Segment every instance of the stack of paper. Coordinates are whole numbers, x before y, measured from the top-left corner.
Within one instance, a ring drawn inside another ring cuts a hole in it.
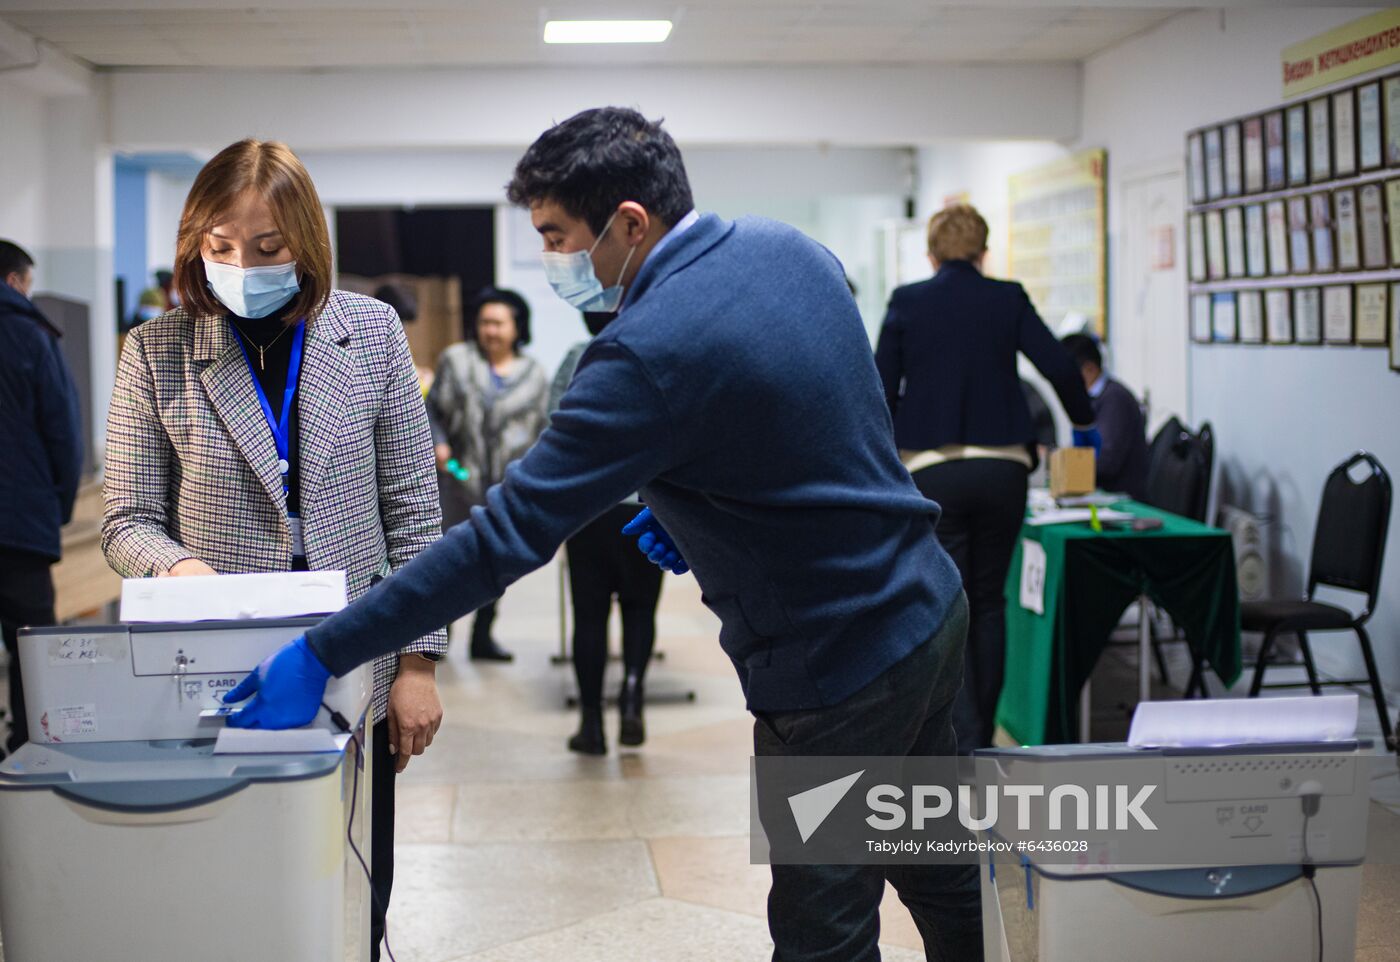
[[[286,618],[335,612],[346,606],[346,580],[344,571],[311,571],[256,574],[128,579],[123,582],[120,617],[123,622],[152,622]]]
[[[1212,747],[1237,745],[1351,740],[1355,738],[1358,713],[1358,696],[1354,693],[1336,695],[1144,702],[1139,704],[1134,714],[1128,741],[1131,747]]]

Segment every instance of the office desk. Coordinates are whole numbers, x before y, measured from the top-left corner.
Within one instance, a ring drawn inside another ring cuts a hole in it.
[[[1023,527],[1007,580],[1006,673],[996,720],[1019,744],[1033,745],[1072,741],[1077,737],[1079,695],[1128,604],[1144,595],[1169,613],[1188,638],[1194,660],[1202,658],[1225,684],[1232,684],[1240,674],[1239,607],[1234,558],[1229,532],[1129,501],[1112,506],[1138,516],[1161,518],[1164,527],[1150,531],[1106,530],[1097,533],[1086,523]],[[1045,550],[1040,614],[1022,605],[1021,586],[1027,540]],[[1150,657],[1143,651],[1140,672],[1149,672]]]

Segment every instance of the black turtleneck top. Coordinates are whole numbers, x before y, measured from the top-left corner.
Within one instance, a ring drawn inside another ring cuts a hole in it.
[[[235,336],[241,341],[251,362],[251,370],[264,391],[275,417],[280,417],[290,364],[291,350],[296,331],[287,329],[286,311],[255,320],[231,314],[227,317],[233,326]],[[300,513],[299,482],[299,416],[300,390],[298,386],[290,412],[287,509],[289,513]],[[263,347],[262,357],[265,367],[259,368],[259,346]],[[303,351],[302,377],[306,366],[305,351]]]

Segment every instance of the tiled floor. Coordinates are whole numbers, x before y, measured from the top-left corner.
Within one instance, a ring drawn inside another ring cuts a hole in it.
[[[515,586],[502,602],[498,638],[518,655],[511,665],[474,666],[463,661],[460,640],[439,670],[447,720],[428,754],[414,761],[399,781],[397,878],[390,920],[390,939],[399,962],[630,962],[634,960],[761,960],[772,953],[764,918],[768,871],[748,863],[748,766],[752,728],[732,669],[716,645],[717,622],[701,606],[693,579],[668,577],[660,615],[661,661],[652,668],[652,690],[694,690],[696,701],[651,705],[647,712],[649,739],[642,749],[594,759],[575,756],[564,748],[576,717],[564,704],[572,671],[549,661],[559,639],[557,571],[551,566]],[[1358,961],[1400,959],[1399,856],[1367,865],[1359,920]],[[1376,781],[1371,829],[1374,842],[1400,851],[1400,776],[1392,764]],[[916,962],[924,957],[908,912],[887,892],[882,926],[886,960]],[[1105,736],[1115,726],[1116,689],[1133,690],[1131,648],[1107,664],[1095,713]],[[609,734],[615,738],[616,715],[608,713]]]

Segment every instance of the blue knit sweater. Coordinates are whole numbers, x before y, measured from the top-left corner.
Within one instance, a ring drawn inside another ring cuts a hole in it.
[[[549,428],[470,518],[360,601],[308,632],[311,647],[336,674],[447,623],[500,595],[511,582],[550,560],[561,541],[638,488],[690,563],[708,605],[722,620],[720,642],[737,669],[752,711],[813,709],[839,703],[908,655],[938,629],[961,588],[958,572],[933,535],[939,508],[921,496],[897,457],[889,414],[864,329],[835,257],[789,226],[753,218],[730,223],[708,214],[645,262],[627,295],[623,311],[589,346]]]

